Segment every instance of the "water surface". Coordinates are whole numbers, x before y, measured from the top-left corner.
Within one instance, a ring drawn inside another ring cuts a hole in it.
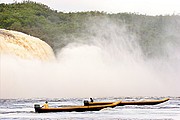
[[[106,108],[99,111],[76,112],[68,112],[46,113],[35,113],[33,106],[38,103],[38,104],[43,105],[46,100],[50,101],[49,102],[49,106],[54,107],[60,106],[63,105],[83,105],[83,100],[87,100],[85,97],[84,99],[80,98],[58,99],[59,98],[49,99],[0,99],[0,119],[3,120],[15,119],[26,120],[32,119],[34,120],[45,119],[58,120],[56,119],[65,120],[87,120],[85,119],[102,120],[104,119],[109,120],[117,119],[120,120],[180,120],[180,97],[171,97],[169,101],[156,105],[152,105],[138,106],[134,105],[122,106],[118,106],[114,108]],[[162,98],[150,97],[124,97],[116,98],[110,97],[112,98],[94,98],[95,101],[114,101],[118,100],[129,101],[137,100],[150,99],[160,99]]]

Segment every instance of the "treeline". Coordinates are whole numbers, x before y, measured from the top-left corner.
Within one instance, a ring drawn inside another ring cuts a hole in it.
[[[110,14],[103,12],[96,11],[69,13],[65,13],[50,9],[49,7],[43,4],[38,3],[30,1],[25,1],[21,3],[5,4],[0,4],[0,28],[14,30],[23,32],[39,38],[46,42],[52,47],[55,52],[74,40],[74,37],[87,37],[89,33],[85,30],[90,24],[88,26],[88,21],[94,20],[98,18],[104,19],[109,19],[113,21],[118,25],[126,24],[127,28],[130,33],[136,34],[141,45],[142,49],[147,56],[151,56],[158,53],[156,49],[161,45],[159,44],[163,44],[165,38],[168,39],[172,39],[176,40],[179,36],[173,33],[179,33],[180,29],[180,16],[176,15],[156,16],[151,16],[143,15],[132,13],[124,13]],[[174,32],[164,37],[163,34],[168,27],[170,31]],[[98,22],[97,20],[93,22]]]

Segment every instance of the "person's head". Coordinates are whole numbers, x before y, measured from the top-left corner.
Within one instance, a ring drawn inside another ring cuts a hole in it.
[[[44,102],[47,104],[48,102],[49,101]]]
[[[90,98],[90,101],[93,102],[93,100],[94,99]]]

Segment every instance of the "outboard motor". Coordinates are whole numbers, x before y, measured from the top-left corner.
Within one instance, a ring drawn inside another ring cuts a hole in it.
[[[39,104],[35,104],[34,106],[35,110],[36,113],[37,111],[38,113],[39,109],[41,109],[40,105]]]
[[[85,100],[84,101],[84,106],[88,106],[89,105],[89,101]]]

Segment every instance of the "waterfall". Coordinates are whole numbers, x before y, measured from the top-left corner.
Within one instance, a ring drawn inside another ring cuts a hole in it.
[[[33,37],[29,35],[27,35],[23,33],[9,30],[1,29],[0,30],[0,43],[1,41],[0,48],[0,53],[3,54],[8,55],[12,55],[17,56],[24,59],[36,59],[44,61],[51,60],[55,59],[54,54],[50,46],[46,43],[38,38]]]
[[[59,98],[64,97],[89,97],[132,96],[180,96],[180,86],[179,88],[180,80],[180,60],[179,55],[180,47],[179,37],[173,41],[169,39],[162,42],[165,44],[157,45],[159,49],[165,53],[163,54],[158,54],[152,57],[147,57],[145,52],[142,49],[142,44],[140,44],[138,36],[128,30],[126,25],[119,26],[115,23],[108,20],[104,20],[102,21],[98,21],[96,25],[93,20],[93,24],[89,23],[90,24],[85,31],[88,37],[76,38],[75,42],[69,44],[60,50],[57,55],[57,60],[55,61],[44,63],[34,60],[14,59],[8,56],[1,56],[1,89],[0,93],[2,98],[41,97],[55,97]],[[1,30],[1,42],[2,44],[0,48],[3,53],[8,51],[9,52],[17,55],[23,58],[29,58],[29,56],[42,59],[53,58],[52,50],[43,41],[34,43],[35,41],[29,41],[26,39],[30,36],[22,37],[23,42],[19,42],[11,40],[16,32],[15,31],[12,37],[9,33],[4,33],[5,30]],[[171,34],[168,30],[164,35]],[[10,45],[7,44],[4,39],[8,40]],[[20,55],[18,51],[25,52]],[[17,54],[13,53],[17,51]]]

